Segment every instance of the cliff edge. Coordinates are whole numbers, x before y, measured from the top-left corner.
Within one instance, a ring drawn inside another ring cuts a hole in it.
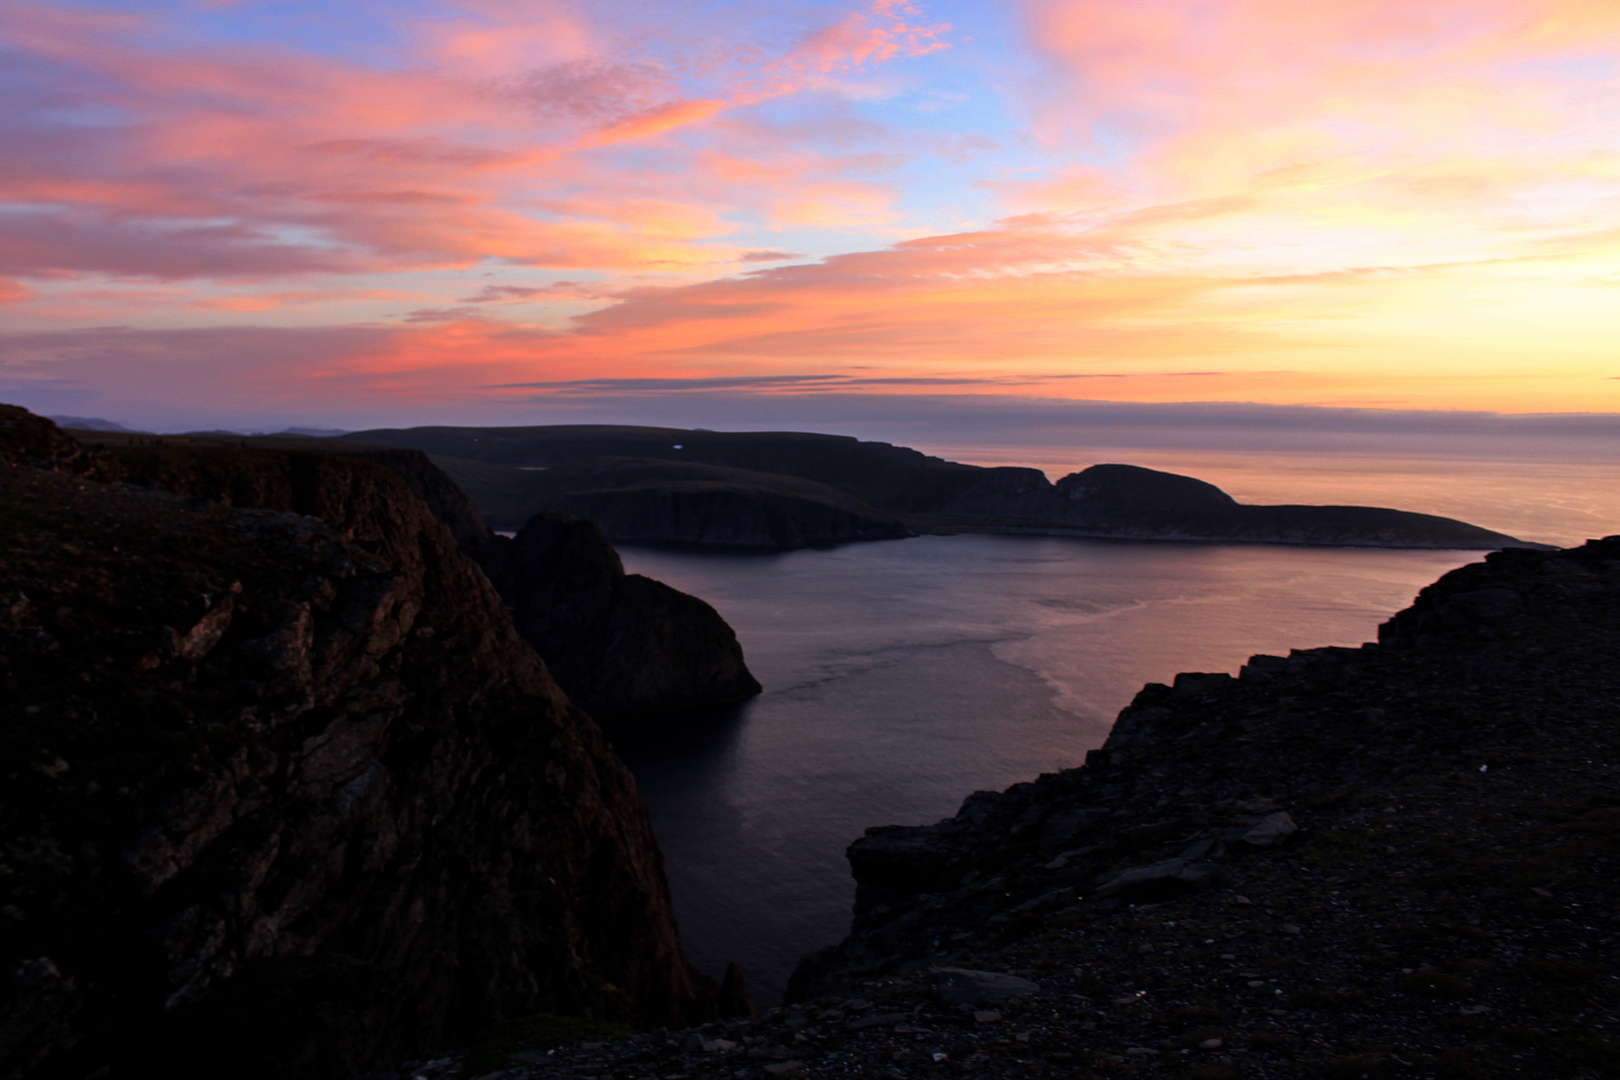
[[[499,1018],[546,1011],[651,1025],[688,1022],[714,1014],[716,990],[681,955],[659,854],[633,780],[515,631],[495,589],[399,475],[378,463],[311,453],[246,450],[231,464],[236,506],[115,482],[128,464],[86,451],[23,409],[0,409],[0,763],[0,954],[8,978],[0,990],[0,1074],[34,1076],[217,1075],[223,1061],[239,1076],[344,1077],[470,1036]],[[168,457],[178,487],[187,473],[181,458]],[[257,497],[291,510],[244,508]]]
[[[736,704],[762,689],[746,667],[735,633],[709,604],[651,579],[624,573],[617,554],[597,526],[566,527],[566,514],[541,514],[529,523],[523,544],[493,531],[469,496],[426,453],[416,449],[369,446],[336,440],[281,436],[231,438],[213,435],[155,436],[82,432],[100,476],[233,505],[317,513],[310,501],[335,457],[375,462],[396,473],[487,574],[513,615],[520,633],[540,654],[565,693],[599,722],[617,728],[678,721]]]
[[[483,563],[512,609],[515,626],[545,659],[549,670],[574,701],[610,729],[712,712],[759,694],[762,688],[747,668],[734,631],[707,602],[641,575],[626,574],[619,556],[596,524],[563,513],[541,513],[532,518],[511,540],[498,536],[501,545]]]

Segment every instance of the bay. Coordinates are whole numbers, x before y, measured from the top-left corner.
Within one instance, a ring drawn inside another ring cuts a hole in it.
[[[647,801],[666,860],[683,940],[698,966],[717,976],[730,959],[742,963],[760,1005],[775,1005],[799,956],[840,939],[847,928],[854,887],[842,851],[869,825],[927,823],[951,814],[974,789],[997,789],[1082,762],[1086,750],[1101,745],[1117,712],[1148,681],[1169,681],[1178,671],[1234,671],[1252,654],[1374,640],[1378,623],[1409,602],[1420,587],[1480,553],[1097,541],[960,534],[771,554],[722,555],[624,547],[625,567],[705,598],[735,627],[764,694],[698,730],[619,746]]]

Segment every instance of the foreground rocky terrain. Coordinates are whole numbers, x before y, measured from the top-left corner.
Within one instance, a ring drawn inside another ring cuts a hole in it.
[[[1239,676],[1186,674],[1144,689],[1085,767],[968,798],[958,816],[928,827],[875,827],[849,849],[859,894],[849,939],[801,964],[788,1004],[760,1018],[633,1036],[519,1030],[468,1055],[415,1063],[399,1075],[550,1077],[1183,1077],[1189,1080],[1554,1077],[1620,1076],[1620,782],[1620,536],[1566,552],[1504,551],[1446,575],[1382,628],[1378,644],[1253,658]]]
[[[1216,487],[1194,478],[1121,464],[1096,465],[1052,483],[1039,469],[987,468],[948,461],[903,447],[840,436],[798,432],[727,432],[601,425],[510,428],[422,428],[358,432],[339,440],[424,450],[455,476],[492,520],[521,522],[540,510],[559,510],[595,520],[613,541],[682,543],[719,547],[793,547],[932,532],[972,531],[1144,539],[1413,548],[1490,549],[1526,545],[1512,537],[1453,519],[1381,507],[1242,505]]]
[[[362,458],[265,450],[134,458],[87,451],[40,418],[0,406],[0,972],[0,1076],[347,1076],[421,1050],[468,1040],[499,1018],[549,1011],[652,1026],[715,1016],[718,991],[680,953],[660,856],[633,781],[588,717],[566,698],[516,631],[501,599],[449,530],[395,470]],[[200,491],[226,481],[230,502],[160,490]]]

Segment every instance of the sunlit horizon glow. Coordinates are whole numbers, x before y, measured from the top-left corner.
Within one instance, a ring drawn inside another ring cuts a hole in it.
[[[105,415],[340,415],[377,421],[443,410],[496,423],[540,423],[583,384],[677,394],[706,387],[765,397],[910,394],[1539,413],[1620,411],[1620,8],[1601,0],[1350,0],[1329,6],[1294,0],[916,0],[643,0],[601,11],[564,0],[452,0],[384,5],[147,0],[68,4],[15,1],[0,9],[0,70],[8,103],[0,139],[0,395],[44,410]]]

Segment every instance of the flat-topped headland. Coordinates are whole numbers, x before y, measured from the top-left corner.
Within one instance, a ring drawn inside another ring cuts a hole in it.
[[[1536,545],[1455,519],[1371,506],[1242,505],[1215,486],[1196,479],[1124,464],[1096,465],[1052,483],[1039,469],[965,465],[886,443],[804,432],[738,432],[605,426],[384,429],[345,434],[344,442],[422,449],[463,486],[496,527],[514,528],[542,510],[557,510],[592,519],[615,542],[672,543],[721,548],[784,548],[901,537],[917,532],[975,531],[1124,539],[1417,548],[1489,549]]]

